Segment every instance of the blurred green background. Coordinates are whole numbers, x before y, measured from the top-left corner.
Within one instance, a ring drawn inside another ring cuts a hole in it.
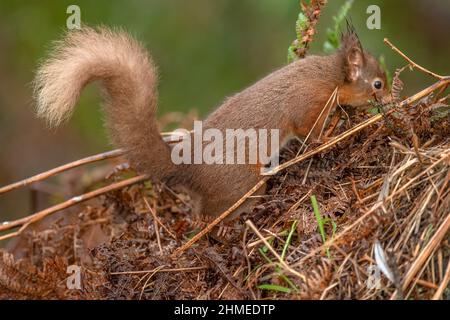
[[[295,37],[294,25],[299,11],[299,0],[174,0],[86,1],[19,1],[0,1],[0,186],[79,158],[110,149],[102,125],[102,117],[98,106],[100,101],[98,90],[91,86],[84,94],[72,120],[65,126],[53,131],[47,130],[42,122],[34,118],[31,83],[38,62],[46,56],[51,42],[63,34],[68,16],[66,9],[71,4],[77,4],[81,9],[81,22],[94,25],[122,26],[145,43],[159,66],[161,76],[159,114],[175,111],[187,112],[195,108],[202,117],[218,106],[223,99],[249,85],[268,73],[286,63],[287,48]],[[387,37],[420,64],[438,73],[450,75],[450,0],[356,0],[349,14],[365,47],[377,56],[384,54],[390,70],[405,65],[404,61],[383,44],[383,38]],[[0,221],[29,213],[30,201],[27,189],[0,196]],[[319,33],[310,53],[321,52],[325,28],[332,25],[332,16],[342,4],[344,0],[329,0],[319,23]],[[406,84],[405,95],[412,93],[431,83],[432,79],[416,72],[408,72],[402,78]],[[367,6],[377,4],[381,9],[382,29],[373,31],[366,28]]]

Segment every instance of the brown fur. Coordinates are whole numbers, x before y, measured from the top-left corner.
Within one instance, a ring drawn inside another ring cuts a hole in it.
[[[115,145],[128,151],[127,155],[130,162],[138,171],[150,173],[155,179],[161,179],[167,176],[174,168],[170,156],[170,150],[161,137],[158,130],[155,117],[157,105],[157,75],[156,68],[151,59],[141,45],[122,31],[114,32],[104,28],[96,30],[85,27],[80,31],[69,32],[63,41],[57,42],[51,57],[39,68],[35,81],[35,94],[37,102],[37,115],[47,119],[50,125],[55,126],[68,119],[84,87],[91,81],[101,80],[105,89],[104,95],[105,101],[106,124],[112,140]]]
[[[157,97],[156,87],[157,83],[156,68],[141,46],[124,32],[114,32],[101,28],[96,30],[84,27],[82,31],[70,32],[64,40],[58,43],[54,54],[39,70],[36,80],[36,93],[38,104],[38,115],[49,120],[50,124],[56,125],[68,118],[84,86],[90,81],[101,80],[106,90],[106,122],[114,143],[127,151],[128,160],[140,172],[149,173],[153,178],[179,183],[187,188],[195,201],[197,214],[216,216],[228,208],[259,181],[260,175],[255,165],[215,165],[200,164],[174,166],[171,161],[169,148],[160,137],[155,120]],[[375,96],[386,97],[387,87],[377,91],[372,86],[373,79],[379,78],[386,83],[385,76],[375,59],[363,50],[354,32],[349,32],[343,39],[343,47],[336,53],[329,56],[311,56],[288,65],[272,73],[248,88],[228,99],[203,122],[203,128],[228,129],[280,129],[280,141],[286,141],[293,136],[306,137],[336,86],[340,88],[339,95],[340,103],[359,107]],[[325,114],[319,121],[312,137],[317,137],[325,119]],[[253,202],[248,200],[235,214],[245,211]]]

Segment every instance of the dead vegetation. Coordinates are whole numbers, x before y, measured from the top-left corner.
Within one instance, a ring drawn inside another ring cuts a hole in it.
[[[290,167],[268,180],[268,191],[254,211],[236,221],[231,242],[224,244],[202,239],[177,257],[170,254],[192,235],[195,224],[190,215],[189,200],[161,185],[142,183],[111,191],[85,206],[79,206],[71,222],[61,216],[37,229],[26,228],[20,235],[20,245],[11,250],[17,258],[3,250],[0,262],[0,298],[92,299],[245,299],[270,297],[280,299],[382,299],[397,298],[414,299],[449,298],[448,284],[450,255],[449,231],[450,223],[450,194],[448,186],[450,175],[450,117],[448,111],[448,97],[431,93],[418,102],[384,115],[382,121],[365,128],[311,158]],[[82,288],[78,290],[66,288],[67,270],[68,265],[81,266]],[[365,119],[347,112],[348,117],[338,129],[343,132]],[[301,144],[293,141],[284,151],[283,160],[295,158]],[[118,172],[109,178],[109,183],[121,180],[128,172]],[[319,216],[314,214],[310,196],[317,198]],[[385,260],[376,259],[375,250],[385,252]],[[374,277],[378,269],[383,269],[379,284]],[[310,144],[308,148],[312,151],[317,146]]]
[[[379,113],[363,115],[344,109],[333,139],[323,144],[307,141],[306,149],[301,141],[293,141],[283,150],[281,164],[276,175],[262,178],[261,184],[267,183],[268,190],[254,210],[238,218],[229,234],[230,241],[222,244],[207,238],[209,231],[231,213],[233,207],[212,223],[200,224],[190,215],[189,199],[160,184],[148,183],[145,176],[130,177],[131,171],[125,166],[106,177],[100,187],[27,217],[0,225],[0,239],[11,238],[6,249],[0,250],[0,299],[349,299],[450,299],[450,187],[450,114],[446,92],[450,79],[433,73],[417,65],[387,41],[389,45],[406,59],[409,67],[417,69],[437,79],[434,85],[400,102],[403,85],[400,79],[402,69],[395,73],[392,95],[397,102],[390,106],[375,106]],[[35,182],[81,165],[122,155],[121,150],[81,160],[35,177],[0,189],[0,194]],[[69,266],[81,267],[81,289],[69,289],[67,282]],[[310,20],[316,23],[323,1],[317,1],[317,10],[312,10]],[[305,49],[314,33],[314,23],[305,40]],[[243,198],[253,196],[251,190]]]

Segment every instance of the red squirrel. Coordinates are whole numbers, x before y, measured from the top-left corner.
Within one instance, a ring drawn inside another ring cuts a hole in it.
[[[106,115],[106,125],[114,144],[125,150],[128,161],[139,173],[149,174],[153,180],[163,181],[169,185],[182,185],[194,200],[194,213],[201,216],[215,217],[225,211],[238,200],[261,179],[260,171],[250,164],[190,164],[175,165],[171,159],[171,149],[161,136],[157,126],[156,117],[158,75],[153,61],[141,44],[123,31],[112,31],[105,28],[95,28],[83,27],[82,30],[69,31],[65,38],[58,42],[49,59],[39,67],[35,81],[35,92],[38,116],[46,119],[51,126],[56,126],[69,118],[84,87],[92,81],[100,80],[104,89],[104,111]],[[283,144],[292,137],[305,138],[312,129],[311,138],[318,138],[327,114],[318,118],[331,95],[337,87],[339,104],[361,108],[368,105],[368,100],[385,99],[389,93],[385,74],[376,59],[364,50],[354,30],[350,28],[342,37],[341,47],[333,54],[326,56],[309,56],[280,68],[244,90],[227,99],[203,121],[203,128],[232,129],[279,129],[279,137]],[[234,216],[250,208],[256,200],[248,199],[237,211]],[[257,194],[263,194],[265,190],[263,186]]]

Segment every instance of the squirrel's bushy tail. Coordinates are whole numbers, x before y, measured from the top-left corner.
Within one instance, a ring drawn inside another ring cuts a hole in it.
[[[35,97],[37,101],[37,115],[46,119],[51,126],[56,126],[69,118],[84,87],[89,83],[96,80],[101,81],[104,89],[104,103],[106,118],[106,124],[114,144],[127,151],[127,157],[131,165],[142,173],[147,173],[157,180],[169,175],[175,169],[170,157],[170,149],[160,136],[155,117],[157,105],[157,83],[158,78],[156,68],[142,45],[123,31],[113,31],[103,28],[94,29],[83,26],[82,30],[70,31],[63,40],[57,41],[51,57],[39,67],[35,80]]]

